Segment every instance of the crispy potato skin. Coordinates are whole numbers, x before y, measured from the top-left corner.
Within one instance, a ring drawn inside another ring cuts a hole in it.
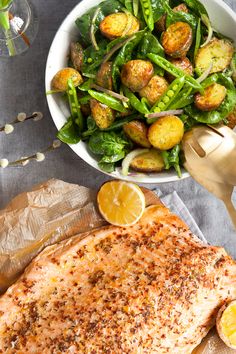
[[[133,170],[140,172],[147,172],[145,173],[154,172],[160,172],[165,169],[163,168],[165,167],[163,159],[160,152],[159,151],[155,149],[151,149],[150,151],[142,154],[135,158],[130,165]]]
[[[189,59],[186,57],[184,58],[175,59],[171,58],[169,61],[173,64],[178,68],[184,71],[186,74],[191,75],[193,74],[193,66]],[[176,78],[170,74],[167,74],[167,77],[170,82],[171,82]]]
[[[236,105],[232,113],[227,117],[228,123],[227,125],[232,129],[234,129],[236,125]]]
[[[70,78],[72,79],[75,86],[77,86],[83,83],[83,79],[80,73],[76,70],[72,68],[65,68],[61,70],[57,72],[57,73],[53,78],[51,84],[52,91],[53,90],[57,90],[63,92],[67,90],[67,85],[68,81]]]
[[[168,27],[168,28],[163,34],[162,40],[162,44],[166,53],[170,56],[174,58],[181,58],[185,57],[192,44],[193,38],[192,30],[189,24],[184,22],[176,22]]]
[[[121,73],[121,80],[124,85],[134,92],[138,92],[144,88],[148,83],[154,74],[154,68],[151,62],[143,60],[131,60],[126,63],[122,68]]]
[[[141,146],[144,147],[148,148],[152,146],[151,145],[147,137],[148,131],[148,129],[144,123],[137,120],[136,122],[135,120],[133,121],[128,123],[123,126],[123,129],[125,133],[132,141]]]
[[[155,26],[156,30],[160,32],[164,32],[166,29],[166,15],[163,15],[160,19],[160,20],[156,22]],[[187,7],[184,3],[181,4],[173,8],[173,11],[176,12],[183,12],[188,13],[189,11]]]
[[[226,97],[227,89],[223,86],[217,83],[214,83],[214,84],[206,88],[204,94],[202,95],[198,92],[195,96],[195,104],[198,109],[204,111],[211,111],[217,109],[221,104],[225,98]]]
[[[107,89],[112,90],[113,86],[112,77],[112,62],[104,62],[100,67],[97,73],[96,79],[96,83],[101,86]]]
[[[169,85],[165,78],[164,78],[160,76],[156,75],[152,77],[147,86],[144,87],[139,93],[141,97],[145,97],[152,106],[155,104],[166,91],[167,90]]]
[[[148,138],[152,146],[160,150],[168,150],[172,148],[176,145],[180,143],[183,137],[184,133],[184,123],[176,116],[172,115],[170,116],[162,117],[150,126],[148,133]]]
[[[231,43],[227,40],[214,38],[205,46],[199,49],[196,57],[195,64],[196,68],[202,73],[208,69],[211,63],[213,63],[212,69],[210,73],[214,73],[222,71],[229,66],[233,56],[234,49]]]
[[[113,110],[109,107],[101,103],[94,99],[90,99],[90,105],[92,116],[95,121],[97,125],[100,129],[105,129],[107,128],[114,122],[115,118],[115,114]]]
[[[79,42],[72,42],[70,48],[70,57],[74,67],[77,71],[80,71],[82,67],[83,61],[83,49]]]
[[[127,35],[131,35],[139,31],[140,25],[140,24],[137,18],[131,15],[132,14],[128,15],[125,13],[120,12],[118,13],[114,13],[107,16],[106,16],[100,24],[100,30],[102,34],[106,37],[111,40]]]

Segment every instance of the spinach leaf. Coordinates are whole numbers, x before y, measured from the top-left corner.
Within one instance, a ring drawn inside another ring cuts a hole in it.
[[[174,167],[180,179],[182,176],[182,174],[180,166],[180,145],[176,145],[175,147],[168,151],[162,151],[162,154],[161,152],[165,165],[165,169],[168,170],[172,167]]]
[[[130,143],[126,137],[125,139],[125,136],[120,133],[120,134],[113,131],[109,132],[98,131],[93,134],[90,138],[89,143],[89,147],[92,153],[96,154],[97,155],[107,156],[111,157],[115,155],[116,156],[121,154],[124,152],[126,153],[130,148]]]
[[[216,124],[220,122],[226,118],[233,110],[236,105],[236,89],[232,90],[228,90],[227,93],[226,97],[224,101],[218,109],[218,110],[207,112],[203,112],[199,111],[196,107],[191,106],[185,107],[185,111],[189,116],[195,120],[200,123],[209,124]]]
[[[84,61],[82,67],[82,73],[86,75],[87,74],[92,74],[96,75],[97,69],[101,64],[105,55],[106,55],[107,51],[107,46],[108,42],[105,38],[99,42],[99,51],[95,50],[92,45],[85,49],[84,52]]]
[[[151,2],[152,10],[153,14],[154,22],[157,22],[165,13],[166,12],[163,5],[165,3],[169,4],[167,0],[158,1],[156,0],[150,0]]]
[[[196,16],[192,14],[183,12],[177,12],[173,11],[173,10],[166,1],[162,0],[159,1],[163,4],[163,7],[166,13],[167,13],[166,26],[168,27],[172,24],[176,22],[187,22],[192,28],[194,32],[194,34],[197,27],[198,21],[198,20]]]
[[[84,139],[88,138],[95,133],[98,129],[98,128],[95,121],[92,116],[89,116],[87,119],[87,130],[82,133],[82,138]]]
[[[76,21],[76,25],[78,26],[80,33],[82,39],[85,45],[87,46],[91,44],[91,40],[89,35],[91,24],[95,11],[99,8],[101,9],[100,10],[96,19],[94,27],[95,27],[95,31],[97,31],[99,27],[100,22],[108,15],[112,13],[119,12],[122,8],[122,4],[120,1],[116,0],[107,0],[105,1],[100,3],[98,6],[94,7],[82,16],[77,19]]]
[[[208,17],[209,17],[208,13],[204,5],[198,0],[184,0],[185,3],[197,16],[202,17],[200,16],[204,14]]]
[[[62,142],[70,144],[75,144],[79,142],[80,140],[80,135],[79,128],[71,117],[70,117],[66,123],[64,125],[59,131],[57,135],[58,139],[60,139]]]
[[[147,30],[143,30],[138,32],[133,36],[133,40],[130,41],[125,44],[121,49],[113,62],[112,73],[113,84],[116,91],[118,91],[118,79],[120,75],[120,70],[123,65],[127,62],[132,59],[132,55],[134,50],[140,42]]]
[[[111,163],[99,162],[98,165],[101,170],[105,172],[110,173],[114,172],[115,168],[115,164],[113,163]]]

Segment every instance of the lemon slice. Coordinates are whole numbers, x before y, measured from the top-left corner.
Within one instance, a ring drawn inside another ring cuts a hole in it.
[[[98,206],[101,213],[105,220],[114,225],[119,226],[129,226],[135,224],[141,217],[145,209],[145,197],[143,193],[139,187],[135,184],[127,182],[121,181],[111,181],[104,184],[99,191],[97,197]]]
[[[220,310],[217,317],[217,330],[221,338],[225,343],[228,346],[234,349],[236,349],[236,300],[235,300],[223,306]]]

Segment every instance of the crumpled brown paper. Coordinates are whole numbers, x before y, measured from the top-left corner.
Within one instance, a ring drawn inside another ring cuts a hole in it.
[[[40,185],[34,187],[32,191],[23,193],[13,199],[5,209],[0,212],[0,292],[5,291],[7,287],[13,283],[19,275],[35,256],[47,246],[54,244],[62,240],[70,237],[105,225],[106,223],[101,217],[96,208],[96,192],[84,187],[67,183],[59,180],[53,179]],[[203,342],[192,354],[231,354],[236,353],[236,351],[226,347],[215,332],[212,330]],[[145,191],[146,204],[158,204],[159,199],[150,192]]]
[[[53,179],[45,183],[34,187],[32,191],[21,194],[11,201],[5,209],[0,211],[0,292],[3,292],[8,286],[12,284],[19,275],[35,256],[47,246],[53,244],[77,234],[82,233],[106,224],[99,214],[96,208],[96,192],[84,187],[67,183],[59,180]]]

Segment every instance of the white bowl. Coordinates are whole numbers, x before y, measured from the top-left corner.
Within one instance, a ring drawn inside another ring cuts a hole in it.
[[[78,29],[75,23],[76,19],[81,16],[92,7],[95,6],[101,2],[101,0],[83,0],[71,11],[62,24],[56,34],[50,49],[46,66],[46,91],[50,90],[50,86],[51,80],[57,71],[67,66],[68,49],[71,41],[78,39]],[[208,11],[214,27],[216,29],[225,35],[232,38],[236,41],[236,14],[221,0],[202,0]],[[126,177],[121,174],[120,168],[118,168],[113,173],[107,174],[112,177],[135,182],[148,183],[164,183],[179,180],[174,170],[161,173],[141,174],[138,173],[130,175]],[[68,107],[62,98],[58,95],[48,95],[47,99],[50,111],[55,124],[58,130],[63,126],[69,116],[69,112]],[[70,145],[74,152],[90,165],[96,169],[102,172],[97,165],[97,161],[88,150],[86,143],[82,142],[75,145]],[[189,174],[184,170],[182,179],[189,177]]]

